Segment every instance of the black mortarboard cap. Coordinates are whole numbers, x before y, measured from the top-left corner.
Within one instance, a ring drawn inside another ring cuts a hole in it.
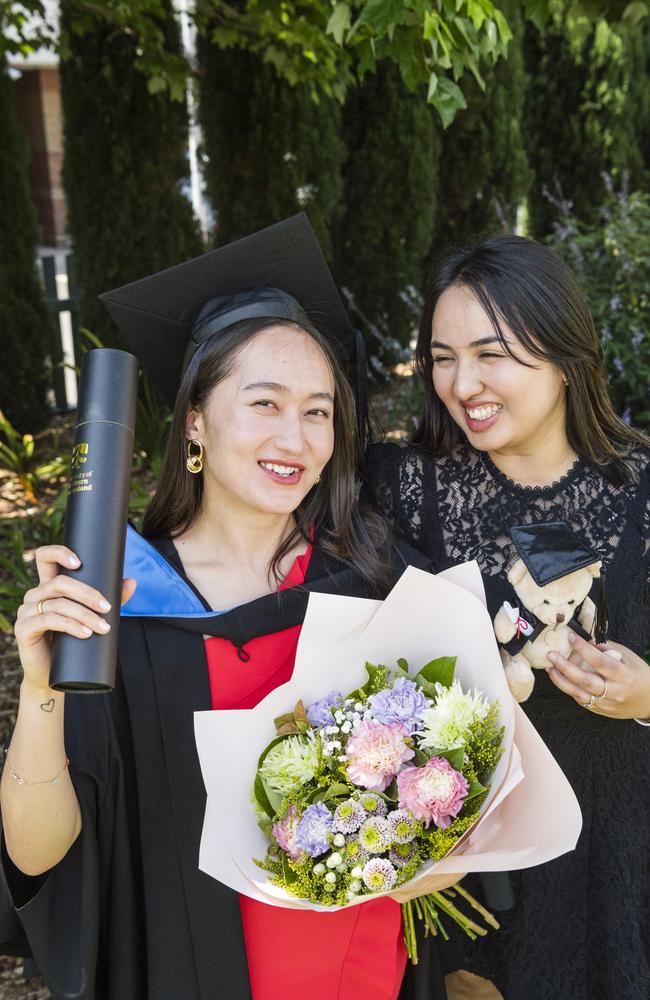
[[[102,294],[100,298],[143,367],[166,401],[173,405],[183,372],[195,350],[207,339],[241,319],[256,317],[285,318],[299,322],[306,317],[332,344],[343,361],[356,365],[356,389],[360,426],[365,419],[365,358],[362,339],[352,327],[318,242],[305,213],[301,213],[243,239],[143,279]]]
[[[516,549],[526,566],[535,583],[541,587],[573,572],[591,565],[599,560],[599,556],[582,541],[569,527],[564,521],[511,526],[509,530]]]

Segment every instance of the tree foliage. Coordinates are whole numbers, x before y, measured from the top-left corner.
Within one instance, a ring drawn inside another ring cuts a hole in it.
[[[344,194],[345,212],[340,221],[335,270],[337,279],[352,295],[351,316],[365,334],[369,355],[381,361],[395,360],[400,348],[408,347],[417,312],[412,303],[422,288],[423,261],[429,247],[436,204],[439,139],[434,116],[420,96],[407,93],[396,68],[384,63],[362,85],[349,93],[344,112],[344,136],[348,153],[344,171]]]
[[[217,241],[222,244],[253,232],[303,209],[307,211],[326,255],[331,256],[330,234],[341,208],[341,167],[344,151],[341,135],[341,107],[334,99],[325,97],[314,103],[307,85],[291,86],[274,68],[253,52],[237,49],[220,52],[204,41],[199,48],[201,70],[200,109],[206,154],[205,173],[207,188],[218,220]]]
[[[49,365],[54,335],[53,325],[36,271],[37,229],[27,181],[27,150],[14,111],[12,83],[7,73],[4,59],[0,58],[0,300],[2,312],[2,363],[0,367],[0,408],[11,423],[22,431],[36,431],[45,424],[47,416],[46,394],[50,381]]]
[[[530,27],[527,36],[527,63],[529,82],[524,119],[526,143],[536,179],[529,201],[531,232],[539,237],[549,233],[563,206],[570,206],[578,217],[592,223],[606,194],[604,174],[620,177],[625,173],[631,174],[636,184],[642,181],[645,171],[640,141],[644,127],[647,142],[648,126],[647,76],[638,79],[647,67],[647,50],[643,42],[644,33],[625,25],[613,27],[604,20],[591,21],[584,17],[573,18],[558,2],[542,34]]]
[[[439,0],[434,4],[416,0],[224,0],[198,0],[195,15],[200,31],[209,30],[210,39],[219,49],[246,47],[271,64],[289,83],[304,82],[313,92],[342,97],[349,83],[374,70],[378,62],[387,60],[397,65],[408,90],[421,89],[447,126],[465,102],[462,88],[471,76],[483,87],[482,73],[506,53],[511,30],[501,9],[490,0]],[[82,36],[95,30],[98,19],[112,32],[128,32],[136,43],[133,52],[134,65],[146,75],[151,92],[167,88],[176,98],[182,98],[187,67],[183,59],[168,49],[163,28],[165,0],[77,0],[75,16],[68,21],[69,30]],[[13,15],[13,0],[0,0],[0,23],[12,29],[2,33],[2,46],[25,49],[38,44],[29,21]],[[528,15],[541,25],[545,17],[548,0],[524,0]],[[42,12],[42,0],[21,0],[20,11]]]
[[[184,103],[170,101],[168,94],[150,94],[143,76],[133,66],[137,43],[131,35],[102,23],[80,35],[70,29],[77,15],[77,0],[64,0],[62,7],[62,29],[67,55],[60,66],[65,136],[64,180],[68,210],[68,226],[76,257],[81,297],[80,308],[82,323],[92,328],[107,344],[114,339],[105,314],[96,297],[101,292],[200,253],[202,246],[190,204],[179,187],[189,171],[186,163],[187,123]],[[169,12],[164,28],[170,52],[179,51],[176,25]]]
[[[507,60],[501,61],[487,75],[485,93],[475,83],[468,88],[468,108],[460,113],[443,136],[440,160],[439,205],[432,247],[432,256],[451,244],[457,245],[482,238],[499,230],[514,231],[518,208],[527,194],[531,181],[531,173],[521,131],[526,82],[522,50],[523,19],[514,8],[509,17],[514,33]]]

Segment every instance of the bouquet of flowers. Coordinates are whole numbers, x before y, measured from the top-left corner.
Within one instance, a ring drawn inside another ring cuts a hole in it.
[[[461,873],[519,869],[540,864],[574,848],[581,826],[580,809],[565,776],[521,709],[509,694],[476,563],[455,567],[437,576],[409,567],[384,601],[311,593],[291,679],[249,710],[195,712],[195,735],[207,796],[198,868],[238,892],[273,906],[326,912],[364,904],[380,896],[413,900],[404,913],[405,937],[412,942],[414,911],[434,931],[440,909],[479,934],[479,929],[455,910],[451,894],[466,895],[460,886],[430,895],[432,890],[459,880]],[[374,664],[398,664],[391,670]]]
[[[367,682],[346,696],[335,690],[306,709],[300,700],[292,712],[275,719],[277,734],[260,756],[252,791],[259,824],[271,843],[264,859],[257,864],[271,875],[271,881],[291,895],[327,906],[344,905],[357,898],[404,887],[416,874],[423,863],[442,859],[475,822],[488,792],[490,779],[502,754],[504,731],[498,720],[498,703],[490,703],[477,690],[465,692],[454,676],[456,657],[441,657],[426,663],[412,679],[403,658],[391,672],[384,666],[366,663]],[[457,910],[447,895],[435,892],[418,900],[416,911],[431,932],[445,931],[439,916],[440,909],[451,915],[472,938],[486,930]],[[413,910],[411,902],[404,904],[405,937],[411,960],[417,961]],[[496,927],[496,920],[463,890],[463,894]]]

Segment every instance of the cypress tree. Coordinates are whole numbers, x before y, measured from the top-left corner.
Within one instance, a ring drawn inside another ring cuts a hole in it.
[[[529,81],[524,119],[528,154],[536,176],[529,200],[530,229],[534,236],[543,237],[549,233],[560,214],[559,203],[568,203],[579,220],[595,223],[599,206],[605,198],[605,173],[619,178],[626,172],[638,180],[644,173],[638,130],[640,109],[647,103],[646,78],[642,89],[637,79],[636,66],[645,58],[634,35],[628,29],[569,16],[566,7],[556,6],[543,34],[531,26],[527,27],[526,53]]]
[[[522,47],[523,25],[520,11],[505,9],[514,35],[509,44],[507,59],[502,59],[484,74],[486,88],[483,92],[472,78],[464,86],[468,107],[459,113],[443,135],[440,162],[439,214],[432,245],[432,256],[447,246],[478,240],[499,230],[514,231],[518,208],[527,194],[532,177],[521,129],[526,83]]]
[[[216,242],[222,245],[305,209],[327,257],[331,256],[331,232],[341,208],[341,164],[345,150],[340,135],[341,107],[332,99],[323,97],[316,104],[305,85],[292,86],[279,77],[274,67],[252,52],[234,48],[222,51],[203,39],[198,46],[201,69],[200,110],[207,161],[205,165],[206,186],[217,217]]]
[[[45,425],[48,413],[46,394],[50,384],[49,357],[53,346],[54,326],[36,271],[37,227],[27,179],[27,154],[25,142],[16,117],[13,99],[13,88],[4,59],[0,59],[0,299],[2,315],[2,362],[0,366],[0,408],[11,423],[23,433],[37,431]]]
[[[340,283],[353,295],[353,319],[366,336],[369,355],[383,362],[393,361],[410,341],[419,310],[412,300],[422,288],[424,260],[429,246],[436,207],[439,140],[433,112],[421,93],[412,94],[407,91],[395,66],[382,61],[374,75],[368,75],[360,86],[350,91],[345,104],[343,130],[348,153],[344,169],[344,189],[345,211],[338,229],[336,271]]]
[[[82,34],[71,30],[76,17],[84,13],[73,0],[63,0],[61,26],[67,53],[60,66],[65,134],[64,182],[68,207],[68,225],[75,253],[81,295],[80,306],[81,322],[95,331],[106,344],[120,342],[97,298],[100,292],[179,262],[201,252],[202,244],[191,206],[179,187],[187,173],[187,112],[183,102],[171,100],[166,93],[149,94],[146,77],[135,67],[137,43],[132,36],[108,25],[105,21],[90,22]],[[170,50],[179,51],[178,29],[168,4],[162,29]]]

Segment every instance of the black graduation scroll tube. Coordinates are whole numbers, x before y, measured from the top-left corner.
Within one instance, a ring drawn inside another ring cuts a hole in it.
[[[94,633],[86,640],[55,632],[49,685],[56,690],[93,693],[111,691],[115,682],[121,589],[136,409],[138,364],[134,356],[124,351],[109,349],[94,349],[85,354],[82,366],[69,487],[65,519],[64,542],[82,560],[79,570],[61,569],[62,573],[93,586],[111,603],[111,611],[103,615],[112,628],[106,635]]]

